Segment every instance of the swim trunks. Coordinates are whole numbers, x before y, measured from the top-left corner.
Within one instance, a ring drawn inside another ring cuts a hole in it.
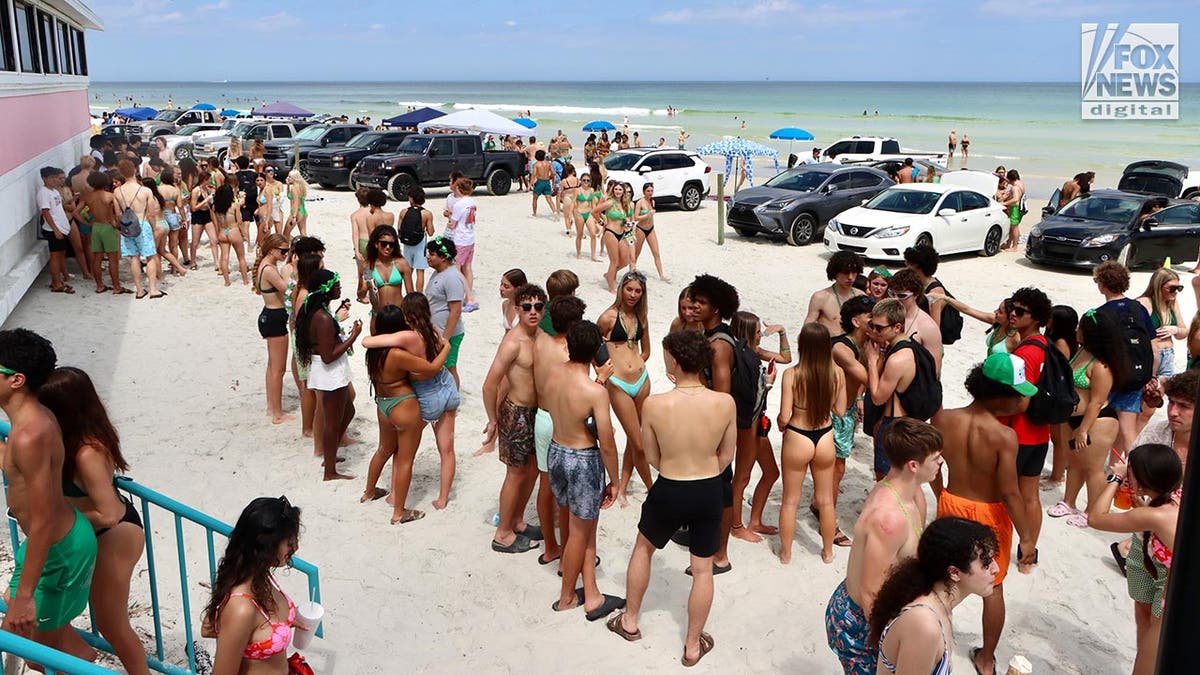
[[[75,519],[71,528],[64,537],[50,546],[34,595],[36,609],[37,631],[48,631],[62,627],[81,614],[87,606],[97,551],[97,542],[90,523],[78,510],[74,510]],[[10,595],[15,597],[23,570],[28,539],[24,539],[16,551],[14,572],[10,582]]]
[[[473,260],[475,245],[473,244],[469,244],[458,247],[454,263],[460,267],[460,268],[470,264]]]
[[[533,193],[535,196],[539,196],[543,195],[548,196],[552,194],[552,187],[550,179],[539,179],[535,181],[533,188]]]
[[[565,447],[551,440],[548,454],[548,463],[550,483],[554,497],[559,506],[568,509],[571,515],[584,520],[597,520],[605,487],[605,469],[598,447],[579,449]]]
[[[153,229],[148,221],[142,220],[139,236],[133,238],[120,236],[120,250],[122,257],[132,257],[137,256],[149,258],[157,254],[154,242]]]
[[[709,557],[716,553],[720,544],[720,528],[724,507],[724,491],[723,480],[720,475],[704,479],[686,480],[673,480],[660,475],[653,483],[642,507],[638,531],[660,551],[670,540],[672,535],[682,527],[686,526],[690,532],[689,549],[692,556]]]
[[[65,234],[62,238],[58,238],[52,233],[48,235],[47,242],[48,250],[50,253],[65,252],[71,249],[71,245],[69,239]]]
[[[1020,211],[1019,205],[1013,205],[1009,207],[1008,217],[1009,215],[1010,224],[1014,226],[1019,225],[1022,219]]]
[[[988,503],[978,502],[960,497],[951,493],[947,489],[943,489],[938,500],[937,517],[956,516],[972,520],[990,527],[997,536],[998,548],[995,559],[999,569],[993,585],[998,585],[1002,583],[1007,574],[1012,552],[1013,538],[1013,525],[1004,502]]]
[[[844,579],[834,591],[828,602],[825,616],[827,643],[841,663],[845,675],[875,675],[877,666],[877,649],[872,649],[868,644],[870,629],[868,620],[860,606],[849,596]]]
[[[1017,464],[1018,477],[1029,477],[1040,476],[1048,453],[1049,443],[1039,443],[1041,444],[1018,445]]]
[[[460,349],[465,333],[460,333],[448,338],[451,348],[444,365],[447,368],[451,368],[456,367]]]
[[[119,235],[117,229],[112,225],[104,223],[94,223],[92,232],[91,243],[91,251],[94,253],[116,253],[120,252]]]
[[[417,395],[423,421],[430,423],[438,421],[446,412],[457,410],[460,404],[460,393],[452,374],[444,367],[434,377],[423,380],[410,380],[411,385]]]
[[[402,255],[404,259],[410,266],[414,270],[425,270],[429,268],[427,260],[425,256],[426,251],[427,237],[423,237],[419,244],[415,245],[402,245]]]
[[[882,445],[882,440],[885,430],[893,423],[896,418],[892,417],[883,417],[880,421],[874,434],[874,441],[873,445],[874,453],[874,470],[877,474],[886,475],[890,470],[891,466]]]
[[[548,461],[548,455],[553,433],[553,421],[547,410],[539,409],[535,413],[534,432],[534,437],[536,461],[539,472],[545,473],[549,472]]]
[[[845,459],[849,457],[854,445],[854,434],[857,421],[858,410],[856,405],[852,405],[844,416],[839,416],[831,411],[831,415],[834,437],[836,458]]]
[[[514,467],[524,467],[528,465],[530,457],[535,454],[534,430],[537,408],[516,405],[506,398],[501,404],[498,411],[497,430],[499,442],[499,460],[506,465]]]

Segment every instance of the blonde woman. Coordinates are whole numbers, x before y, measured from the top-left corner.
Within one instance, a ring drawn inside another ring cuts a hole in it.
[[[830,411],[840,416],[845,414],[845,380],[841,369],[836,367],[832,359],[832,343],[828,328],[817,322],[804,325],[797,339],[797,365],[785,371],[781,388],[780,410],[777,421],[784,432],[782,451],[783,499],[779,520],[781,563],[789,564],[798,511],[805,474],[811,464],[814,484],[814,501],[819,513],[823,563],[833,562],[833,542],[837,528],[833,499],[834,468],[836,452]]]
[[[603,232],[602,237],[609,256],[609,266],[604,276],[610,292],[616,293],[616,275],[620,269],[630,266],[631,251],[628,241],[632,238],[633,227],[632,220],[634,209],[632,198],[622,183],[612,183],[606,197],[593,206],[593,217],[602,222]]]
[[[612,407],[627,437],[618,490],[618,499],[622,507],[628,506],[627,491],[635,467],[648,491],[652,482],[650,467],[643,453],[641,441],[641,408],[650,391],[649,375],[646,363],[651,351],[649,332],[645,276],[638,272],[628,272],[621,279],[613,304],[599,316],[597,324],[607,343],[609,356],[614,369],[607,382]]]
[[[241,142],[237,137],[232,138],[225,158],[222,163],[225,173],[229,173],[238,169],[234,163],[236,159],[244,154],[242,147]]]
[[[1185,339],[1190,332],[1182,320],[1183,313],[1178,306],[1178,297],[1184,287],[1177,273],[1167,268],[1160,268],[1153,273],[1145,290],[1138,300],[1148,312],[1156,332],[1152,345],[1157,355],[1157,370],[1148,387],[1157,394],[1158,406],[1146,401],[1137,423],[1139,431],[1148,422],[1157,408],[1161,406],[1162,396],[1161,382],[1174,374],[1175,353],[1173,341]]]
[[[596,253],[597,236],[600,234],[599,219],[592,214],[592,204],[603,197],[602,193],[598,190],[599,180],[599,172],[594,168],[579,178],[579,186],[576,190],[576,204],[574,214],[574,223],[576,230],[576,239],[575,246],[577,259],[581,257],[582,242],[585,230],[589,238],[590,258],[593,262],[601,262]]]
[[[664,273],[657,234],[654,231],[655,224],[654,185],[647,182],[643,187],[643,197],[636,203],[635,228],[635,248],[632,259],[634,265],[639,258],[643,247],[648,244],[655,263],[656,269],[661,280],[668,281]]]
[[[279,270],[279,264],[288,259],[290,248],[288,240],[275,232],[260,241],[257,259],[254,264],[256,282],[253,287],[254,293],[262,297],[264,305],[258,318],[259,333],[267,343],[268,355],[266,378],[267,415],[273,424],[280,424],[293,420],[293,416],[284,413],[282,407],[283,376],[288,360],[288,312],[284,303],[288,292],[288,283]]]
[[[274,232],[283,233],[284,222],[286,218],[287,200],[284,195],[285,186],[275,178],[275,168],[268,166],[263,173],[265,177],[265,189],[269,192],[270,200],[270,222]]]
[[[254,139],[248,153],[248,157],[252,163],[263,161],[265,158],[265,146],[262,139]]]
[[[209,246],[211,251],[214,267],[219,267],[219,254],[212,207],[215,191],[211,184],[211,175],[209,171],[203,169],[198,176],[198,182],[192,187],[190,199],[192,234],[190,248],[191,269],[197,269],[197,254],[201,236],[207,234]]]
[[[287,198],[290,204],[289,215],[284,232],[285,236],[289,237],[293,227],[297,227],[301,236],[307,236],[307,222],[308,214],[305,202],[309,186],[298,170],[291,170],[286,178],[287,192]]]

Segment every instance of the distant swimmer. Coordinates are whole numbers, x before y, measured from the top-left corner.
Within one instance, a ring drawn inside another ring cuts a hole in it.
[[[956,134],[956,130],[952,129],[949,134],[948,141],[948,158],[952,159],[955,151],[957,147],[958,142]]]
[[[969,157],[969,150],[970,140],[968,135],[964,132],[961,143],[962,154],[964,161]]]

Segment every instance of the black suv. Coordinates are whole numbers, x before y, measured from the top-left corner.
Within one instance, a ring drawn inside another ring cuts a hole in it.
[[[407,131],[369,131],[358,134],[342,147],[315,149],[309,152],[307,158],[307,177],[326,189],[330,189],[350,184],[350,174],[361,159],[372,154],[394,152],[404,138],[412,133]]]
[[[295,166],[295,150],[298,145],[300,171],[308,180],[307,165],[307,155],[314,149],[344,145],[354,137],[361,133],[369,130],[368,126],[357,124],[340,124],[330,125],[321,124],[309,126],[291,138],[266,141],[264,158],[267,164],[275,169],[278,176],[283,176]]]

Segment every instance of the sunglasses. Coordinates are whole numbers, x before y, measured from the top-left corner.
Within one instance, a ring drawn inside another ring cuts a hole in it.
[[[1163,289],[1172,294],[1177,294],[1183,290],[1184,286],[1180,285],[1175,285],[1171,286],[1168,286]]]
[[[290,248],[284,247],[280,247],[276,250],[283,255],[288,255],[289,251],[290,253]]]
[[[1013,314],[1019,318],[1024,316],[1030,313],[1029,309],[1023,307],[1017,306],[1014,304],[1008,304],[1007,307],[1008,312]]]
[[[911,291],[901,292],[889,289],[887,293],[888,297],[903,300],[909,299],[915,295],[915,293]]]
[[[534,303],[523,303],[519,305],[520,309],[525,312],[536,311],[540,312],[544,310],[545,303],[541,302]]]
[[[877,332],[881,332],[885,330],[890,327],[890,324],[877,324],[871,321],[868,325],[869,328]]]
[[[381,247],[394,248],[395,242],[391,240],[378,240],[377,245]]]

